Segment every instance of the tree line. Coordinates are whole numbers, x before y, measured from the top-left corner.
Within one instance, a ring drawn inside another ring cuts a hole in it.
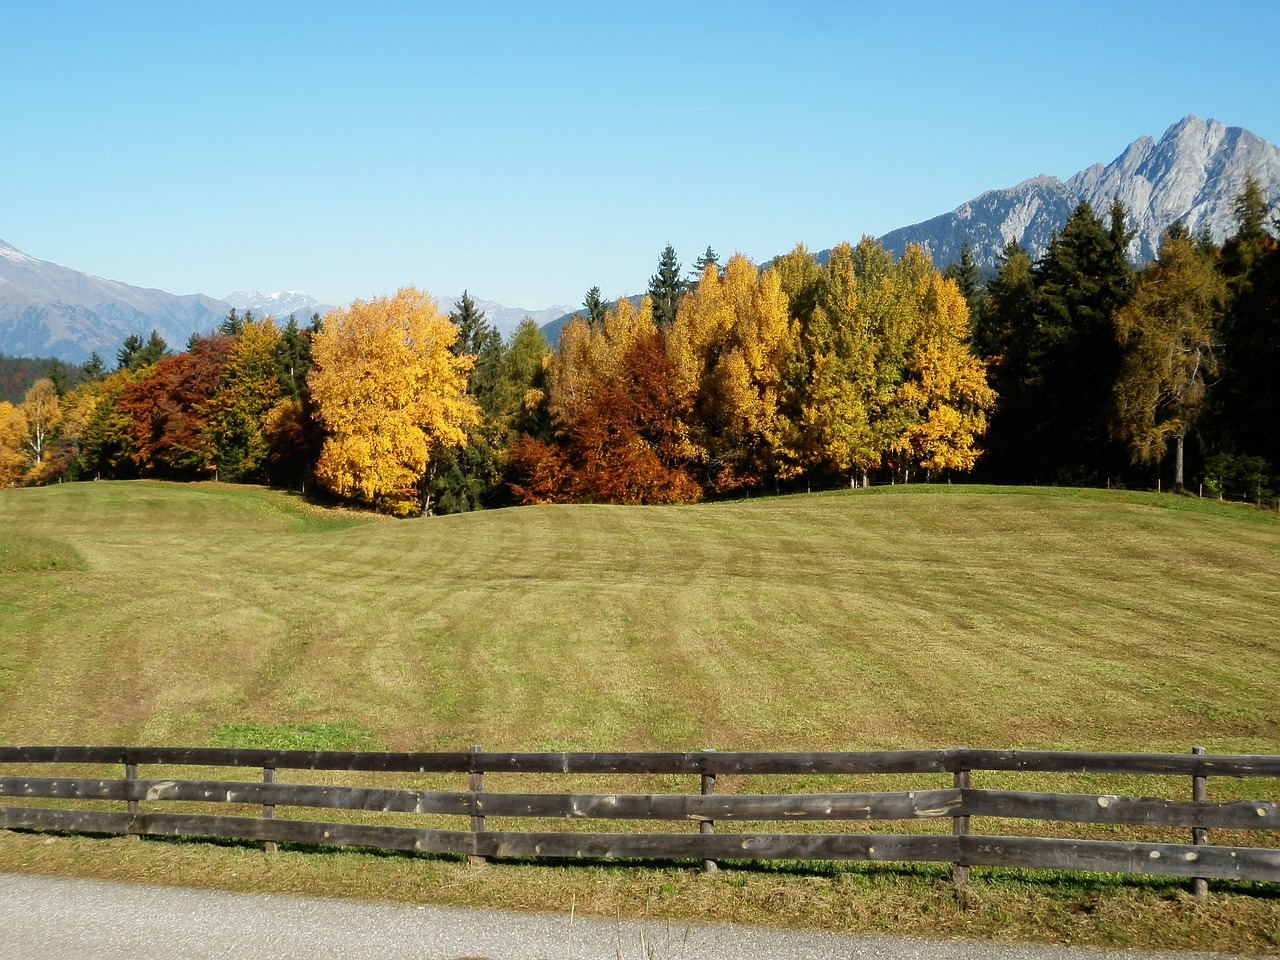
[[[1271,495],[1280,459],[1275,370],[1280,351],[1280,261],[1269,204],[1251,179],[1236,200],[1237,230],[1221,247],[1176,225],[1166,233],[1157,260],[1136,271],[1123,255],[1131,237],[1118,202],[1103,219],[1081,204],[1035,263],[1016,243],[1007,246],[998,272],[985,283],[967,252],[941,272],[917,247],[896,258],[871,239],[835,247],[822,264],[802,246],[760,268],[738,254],[723,264],[709,247],[686,277],[672,247],[664,249],[645,297],[608,303],[593,286],[553,351],[530,319],[504,342],[466,292],[446,316],[426,294],[411,288],[300,324],[231,313],[218,330],[173,353],[158,335],[127,338],[110,373],[101,359],[35,382],[19,403],[0,402],[0,486],[100,478],[152,477],[272,483],[404,514],[547,502],[671,503],[763,492],[960,477],[1012,483],[1153,485],[1157,479],[1259,498]]]
[[[1260,500],[1275,495],[1280,464],[1280,433],[1276,370],[1280,368],[1280,258],[1270,206],[1256,181],[1249,177],[1235,201],[1236,231],[1219,247],[1205,230],[1195,237],[1177,222],[1163,236],[1156,260],[1136,271],[1123,256],[1131,236],[1119,202],[1103,220],[1086,203],[1077,208],[1037,263],[1014,242],[1005,249],[999,273],[979,290],[971,263],[951,268],[972,304],[972,349],[987,363],[991,384],[999,396],[974,478],[999,482],[1077,485],[1204,486],[1206,492]]]

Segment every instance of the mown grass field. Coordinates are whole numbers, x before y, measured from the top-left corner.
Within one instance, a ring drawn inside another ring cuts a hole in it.
[[[1280,517],[1248,508],[1167,496],[1098,491],[917,486],[671,508],[544,507],[399,522],[316,508],[293,496],[248,488],[140,482],[81,484],[0,493],[0,742],[299,746],[510,750],[883,749],[955,746],[1079,749],[1280,753]],[[8,835],[0,837],[0,868],[519,906],[533,889],[537,906],[830,926],[1252,949],[1280,949],[1280,896],[1266,890],[1217,897],[1210,913],[1164,882],[1131,883],[1098,899],[1107,882],[1003,880],[958,898],[928,870],[783,876],[769,869],[709,879],[680,872],[525,866],[472,872],[457,864],[355,854],[288,853],[257,867],[258,851],[212,846]],[[782,910],[771,899],[793,897],[811,906]]]

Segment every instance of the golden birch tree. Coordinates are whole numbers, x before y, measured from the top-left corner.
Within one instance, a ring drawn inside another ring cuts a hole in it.
[[[45,378],[37,381],[26,393],[21,408],[27,424],[27,438],[26,443],[32,470],[38,472],[44,464],[46,444],[58,422],[59,412],[59,399],[56,387],[51,380]]]
[[[314,368],[308,378],[317,417],[327,434],[316,470],[317,479],[332,492],[405,512],[420,503],[417,491],[435,445],[460,446],[466,442],[465,428],[478,420],[478,409],[464,391],[475,357],[454,355],[451,349],[458,336],[457,328],[439,312],[431,296],[412,288],[401,289],[395,297],[355,303],[328,316],[313,343]]]
[[[995,394],[987,382],[985,364],[970,352],[967,342],[969,319],[967,302],[955,281],[936,272],[907,278],[918,289],[918,335],[908,354],[903,382],[897,400],[909,415],[909,422],[894,447],[921,468],[931,473],[946,470],[970,471],[981,453],[976,443],[987,427],[986,413],[995,405]]]

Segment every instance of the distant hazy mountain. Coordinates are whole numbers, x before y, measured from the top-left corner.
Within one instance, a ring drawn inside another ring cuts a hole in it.
[[[1135,141],[1109,165],[1095,164],[1064,181],[1048,176],[1035,177],[1010,188],[990,191],[947,214],[890,232],[879,239],[886,248],[899,255],[912,242],[926,247],[939,267],[956,260],[965,237],[979,266],[994,266],[1009,240],[1018,240],[1034,259],[1042,254],[1051,238],[1081,201],[1088,201],[1103,218],[1117,196],[1128,211],[1130,228],[1137,231],[1129,250],[1130,258],[1140,263],[1154,258],[1162,233],[1179,219],[1195,234],[1206,224],[1218,243],[1235,231],[1233,204],[1249,172],[1258,180],[1267,196],[1280,195],[1280,149],[1246,130],[1189,115],[1168,129],[1158,143],[1145,136]]]
[[[223,297],[223,301],[241,311],[250,310],[258,317],[270,315],[283,321],[293,314],[301,325],[310,319],[313,313],[319,313],[322,317],[337,309],[337,305],[320,303],[313,297],[301,291],[286,291],[265,294],[257,292],[236,291]],[[477,308],[485,314],[486,319],[507,339],[525,316],[529,316],[540,325],[563,315],[568,308],[558,305],[539,310],[505,306],[496,302],[472,296]],[[460,294],[454,297],[435,297],[439,309],[446,314],[454,309],[454,304],[462,298]]]
[[[49,356],[75,363],[84,362],[95,350],[110,362],[123,340],[132,333],[146,337],[153,329],[178,349],[185,345],[191,333],[212,330],[229,310],[226,304],[203,295],[180,296],[99,278],[29,256],[0,240],[0,352],[20,356]]]
[[[541,327],[565,314],[570,308],[562,305],[558,305],[536,310],[519,307],[508,307],[496,302],[484,299],[471,295],[478,309],[484,313],[487,321],[501,333],[504,339],[508,339],[526,316],[531,318]],[[452,311],[455,303],[461,299],[461,293],[456,296],[436,298],[441,310],[446,314]]]
[[[222,301],[240,312],[251,311],[256,318],[270,316],[284,322],[293,315],[299,324],[305,326],[316,312],[322,317],[336,309],[337,305],[318,302],[314,297],[300,291],[284,291],[264,294],[257,291],[235,291],[222,297]]]

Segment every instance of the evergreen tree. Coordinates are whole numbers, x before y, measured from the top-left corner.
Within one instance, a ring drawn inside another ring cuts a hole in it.
[[[982,277],[973,258],[969,242],[966,236],[962,243],[959,259],[949,265],[944,272],[944,277],[955,281],[969,308],[971,322],[979,311]]]
[[[467,382],[466,393],[476,402],[481,415],[478,421],[466,427],[466,443],[460,447],[438,447],[432,457],[425,483],[429,508],[434,513],[455,513],[481,509],[491,501],[493,492],[501,483],[500,446],[489,414],[498,373],[504,351],[501,336],[487,321],[484,313],[465,290],[448,317],[459,329],[458,339],[453,348],[455,355],[470,355],[476,360]]]
[[[1221,325],[1223,352],[1221,386],[1212,402],[1209,433],[1218,476],[1265,475],[1269,480],[1252,483],[1255,491],[1270,486],[1270,480],[1280,473],[1280,388],[1280,250],[1268,230],[1270,207],[1256,181],[1249,177],[1235,203],[1237,230],[1224,244],[1219,261],[1229,289],[1228,306]]]
[[[222,322],[219,327],[219,332],[226,336],[233,336],[237,335],[242,331],[244,323],[252,318],[252,312],[247,312],[243,318],[238,315],[236,308],[232,307],[228,315]]]
[[[487,323],[486,314],[478,308],[466,290],[447,317],[458,327],[459,334],[453,348],[454,353],[459,356],[466,355],[478,356],[487,340],[496,335],[496,331]]]
[[[1027,401],[1037,420],[1033,432],[1025,439],[1030,458],[1030,475],[1022,478],[1045,483],[1096,484],[1118,474],[1126,462],[1122,448],[1109,437],[1112,389],[1119,371],[1121,356],[1112,317],[1130,299],[1134,277],[1125,255],[1128,234],[1124,227],[1123,208],[1113,208],[1110,229],[1106,229],[1087,203],[1082,203],[1055,237],[1035,273],[1035,329],[1028,360]]]
[[[309,395],[306,378],[312,366],[311,351],[311,333],[300,329],[294,316],[292,314],[281,335],[277,359],[277,372],[282,396],[301,401]]]
[[[103,379],[106,374],[105,363],[102,357],[96,351],[91,353],[89,360],[81,366],[81,373],[84,380],[95,382]]]
[[[607,304],[603,299],[598,286],[592,286],[588,291],[583,301],[583,305],[587,313],[586,319],[592,327],[597,328],[602,327],[607,310]]]
[[[138,334],[131,334],[126,337],[117,353],[117,370],[136,370],[143,364],[136,363],[136,359],[144,346],[144,340]]]
[[[681,278],[681,265],[672,246],[667,244],[660,257],[657,272],[651,277],[648,291],[653,305],[654,319],[660,329],[667,328],[674,322],[680,299],[686,288]]]
[[[172,355],[165,340],[153,329],[147,342],[138,352],[135,358],[138,367],[150,366],[165,357]]]
[[[689,280],[689,284],[696,284],[708,266],[715,266],[718,270],[722,270],[718,256],[709,244],[705,251],[698,259],[693,266]]]

